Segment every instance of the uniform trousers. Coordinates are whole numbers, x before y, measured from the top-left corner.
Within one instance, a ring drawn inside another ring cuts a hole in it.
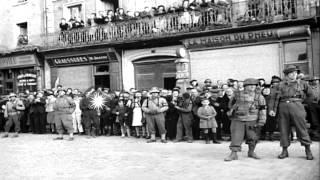
[[[183,128],[185,129],[185,133],[187,137],[189,140],[193,140],[192,125],[192,119],[191,119],[187,117],[182,116],[184,115],[180,115],[178,120],[177,127],[177,132],[176,139],[178,140],[182,140],[183,138]]]
[[[300,102],[289,102],[283,101],[285,102],[280,102],[279,107],[279,119],[280,141],[280,146],[282,147],[286,147],[290,146],[290,141],[291,125],[294,125],[296,128],[298,138],[302,145],[309,145],[311,144],[311,140],[308,133],[305,117],[306,117],[306,112],[302,103]]]
[[[63,126],[68,132],[69,133],[73,133],[73,129],[72,116],[71,114],[62,112],[56,112],[55,117],[55,123],[57,131],[59,134],[63,134],[64,128],[63,130]]]
[[[257,133],[254,128],[253,128],[256,123],[256,121],[247,121],[233,120],[232,119],[230,128],[231,134],[231,142],[230,146],[229,146],[231,150],[237,152],[241,151],[241,145],[245,137],[246,137],[246,144],[250,145],[255,146],[258,140],[258,136]]]
[[[99,130],[100,125],[100,121],[99,116],[98,116],[96,111],[94,110],[88,110],[90,111],[85,111],[81,112],[83,113],[83,121],[85,128],[86,131],[90,131],[91,129],[91,125],[92,127],[92,128],[97,130],[98,128]]]
[[[9,115],[7,121],[6,121],[4,129],[5,129],[5,132],[9,132],[12,125],[14,124],[15,126],[15,132],[19,132],[20,130],[20,123],[19,116],[20,118],[19,114],[15,114],[13,115]]]

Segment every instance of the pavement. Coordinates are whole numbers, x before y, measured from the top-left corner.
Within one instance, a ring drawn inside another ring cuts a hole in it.
[[[306,160],[304,149],[299,143],[293,143],[289,149],[289,158],[281,160],[276,157],[281,151],[278,141],[261,141],[257,146],[256,152],[263,159],[255,160],[247,157],[247,145],[243,144],[243,151],[239,153],[239,160],[228,162],[222,161],[230,152],[228,147],[230,143],[225,141],[220,144],[206,144],[202,141],[196,141],[193,143],[188,143],[184,142],[178,143],[169,142],[165,144],[159,142],[148,144],[145,139],[113,137],[100,137],[89,139],[84,136],[75,136],[75,141],[53,141],[54,135],[48,134],[44,135],[22,134],[17,138],[10,138],[0,139],[0,180],[22,179],[25,180],[66,179],[88,179],[99,180],[103,179],[112,180],[145,180],[199,180],[228,179],[261,180],[320,180],[319,163],[319,142],[315,142],[311,146],[315,159],[311,161]]]

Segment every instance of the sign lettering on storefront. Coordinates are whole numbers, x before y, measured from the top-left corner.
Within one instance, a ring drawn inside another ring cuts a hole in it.
[[[48,59],[48,62],[53,66],[60,66],[73,65],[90,64],[95,63],[108,62],[112,60],[109,56],[108,53],[101,53],[97,54],[81,55],[76,56],[72,56],[55,58]]]
[[[36,60],[34,55],[24,55],[20,56],[4,57],[0,58],[0,69],[5,68],[10,68],[24,66],[36,65]]]
[[[37,85],[37,79],[36,79],[37,77],[35,73],[33,73],[29,72],[31,73],[26,73],[18,75],[17,78],[17,86],[33,86]]]
[[[245,32],[241,33],[237,33],[222,35],[205,37],[197,38],[187,39],[184,41],[184,45],[188,48],[194,48],[211,47],[215,47],[231,45],[237,44],[250,43],[260,42],[263,41],[275,39],[277,38],[276,31],[274,30],[262,30],[264,31]]]

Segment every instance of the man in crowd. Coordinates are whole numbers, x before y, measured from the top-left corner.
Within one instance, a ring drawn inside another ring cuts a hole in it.
[[[164,112],[168,109],[168,105],[165,99],[158,96],[160,92],[157,87],[152,87],[150,91],[151,97],[143,101],[142,109],[145,113],[146,118],[147,122],[147,125],[151,135],[151,139],[150,139],[146,142],[149,143],[156,142],[156,140],[155,133],[156,135],[155,124],[156,124],[158,128],[161,135],[161,141],[162,143],[166,143],[166,136],[165,121],[165,117]]]
[[[65,91],[63,90],[58,90],[58,96],[53,106],[53,108],[55,112],[55,122],[57,131],[59,135],[58,137],[54,138],[54,140],[63,140],[63,131],[64,131],[63,127],[68,131],[69,135],[68,141],[69,140],[70,141],[74,140],[73,133],[72,114],[74,111],[76,106],[73,100],[70,96],[65,95]]]
[[[231,99],[229,104],[230,110],[228,113],[231,119],[231,141],[230,148],[232,152],[229,156],[225,158],[225,162],[226,161],[238,160],[237,152],[241,151],[241,144],[245,136],[246,138],[246,142],[249,146],[248,157],[255,159],[260,159],[254,151],[259,138],[258,136],[260,128],[265,124],[266,120],[266,109],[265,111],[266,103],[264,97],[260,94],[256,92],[256,90],[258,83],[257,79],[249,78],[244,81],[244,91],[238,91],[232,99]]]
[[[282,148],[282,151],[278,158],[281,159],[287,158],[289,155],[287,150],[290,145],[290,128],[292,124],[295,125],[299,139],[302,145],[305,146],[306,158],[308,160],[312,160],[313,156],[310,148],[311,142],[308,132],[305,119],[306,115],[306,112],[302,103],[306,97],[312,97],[312,91],[309,85],[304,81],[297,78],[297,72],[298,70],[295,66],[291,65],[286,68],[282,71],[285,75],[285,79],[280,83],[278,92],[274,95],[279,98],[272,98],[279,101],[279,117],[280,140],[280,144]],[[272,116],[275,116],[275,112],[272,110],[268,113]],[[270,109],[275,109],[271,105]],[[277,104],[278,102],[274,102],[273,104]]]
[[[308,103],[311,117],[311,135],[313,139],[319,141],[320,139],[320,86],[319,82],[320,78],[318,77],[313,77],[310,81],[310,85],[312,90],[313,96],[309,99]]]
[[[9,96],[9,101],[6,103],[4,111],[4,118],[8,120],[6,121],[5,126],[5,133],[2,137],[2,138],[6,138],[9,137],[9,133],[10,129],[13,124],[15,125],[15,134],[11,137],[18,137],[18,134],[20,130],[20,119],[19,111],[26,109],[22,101],[17,98],[16,94],[12,93],[10,93]]]

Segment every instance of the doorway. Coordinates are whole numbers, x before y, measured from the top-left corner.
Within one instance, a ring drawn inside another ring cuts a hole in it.
[[[96,75],[94,78],[95,85],[96,89],[97,87],[110,88],[110,76],[108,75]]]

